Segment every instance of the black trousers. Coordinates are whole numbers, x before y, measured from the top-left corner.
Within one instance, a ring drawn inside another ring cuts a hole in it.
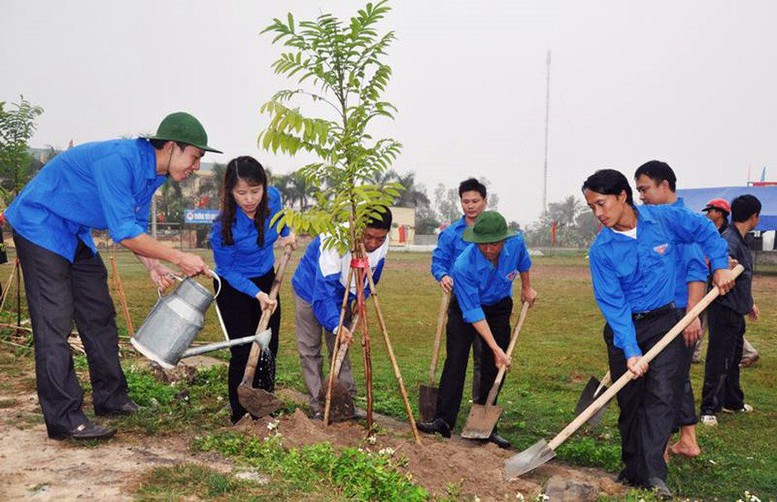
[[[617,423],[621,435],[622,457],[625,467],[621,474],[626,480],[635,485],[647,486],[650,478],[667,479],[667,468],[663,454],[675,423],[677,412],[676,395],[684,380],[681,369],[683,342],[681,336],[676,338],[649,363],[649,370],[640,378],[631,381],[616,395],[621,412]],[[676,311],[672,309],[663,314],[634,322],[639,346],[644,354],[658,342],[678,321]],[[627,371],[626,360],[623,351],[613,345],[613,333],[608,323],[603,331],[608,350],[609,365],[613,381],[617,380]]]
[[[690,375],[690,370],[695,349],[695,343],[688,347],[686,346],[682,335],[677,337],[682,341],[682,351],[680,363],[680,370],[684,380],[679,390],[677,417],[674,429],[675,433],[681,426],[687,426],[697,424],[698,420],[695,410],[695,400]],[[681,319],[685,314],[687,309],[678,309],[676,318]]]
[[[61,256],[35,244],[14,232],[13,237],[23,273],[30,316],[32,324],[36,366],[36,387],[49,436],[65,434],[89,420],[82,411],[83,391],[77,379],[67,339],[74,321],[85,349],[93,392],[93,404],[96,412],[109,411],[120,407],[128,401],[128,386],[119,361],[117,328],[115,322],[115,310],[109,293],[106,268],[99,255],[94,254],[83,242],[79,241],[74,262],[70,262]]]
[[[240,338],[253,335],[258,326],[261,315],[260,303],[257,299],[237,290],[222,278],[222,288],[216,300],[220,310],[230,339]],[[238,400],[237,387],[242,382],[252,343],[232,347],[228,371],[228,392],[232,413],[231,418],[233,423],[239,421],[247,412]],[[252,386],[270,391],[274,391],[274,361],[278,351],[281,316],[281,303],[279,294],[277,307],[270,319],[269,327],[273,333],[269,347],[272,357],[262,357],[257,367]],[[262,291],[269,292],[276,273],[272,270],[261,277],[250,278]]]
[[[740,373],[739,362],[742,356],[744,335],[746,328],[744,316],[727,307],[721,305],[717,302],[713,302],[708,309],[709,339],[705,367],[705,376],[702,391],[701,415],[714,415],[723,408],[739,410],[744,406],[744,395],[740,385]]]
[[[461,403],[470,351],[474,339],[479,336],[471,323],[465,322],[455,296],[450,303],[446,333],[446,349],[447,353],[440,381],[437,404],[437,418],[442,418],[451,428],[455,425]],[[509,344],[510,334],[510,317],[513,305],[512,298],[508,297],[491,306],[483,306],[486,320],[498,345],[505,351]],[[498,372],[495,364],[492,350],[484,343],[481,352],[479,395],[475,399],[476,404],[484,404]]]

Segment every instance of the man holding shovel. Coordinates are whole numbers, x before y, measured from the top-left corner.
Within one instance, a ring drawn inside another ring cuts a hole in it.
[[[651,360],[649,369],[642,356],[669,332],[679,320],[674,304],[677,243],[698,243],[709,258],[714,272],[713,284],[724,294],[733,287],[733,275],[728,269],[728,250],[713,225],[703,216],[670,205],[654,206],[634,206],[631,187],[623,174],[610,168],[593,173],[583,184],[582,190],[588,205],[603,227],[589,251],[589,261],[595,298],[607,323],[604,329],[604,338],[607,345],[610,371],[614,380],[618,380],[628,370],[634,378],[618,392],[617,397],[621,411],[618,424],[621,435],[622,459],[625,465],[618,479],[629,484],[655,490],[661,496],[672,496],[666,484],[667,468],[664,456],[665,448],[675,422],[677,390],[683,382],[678,363],[683,357],[683,342],[678,336]]]
[[[431,273],[440,285],[445,294],[453,293],[454,281],[452,277],[454,264],[459,255],[464,251],[469,244],[462,237],[463,232],[474,225],[477,217],[487,208],[487,187],[474,178],[468,178],[460,183],[458,191],[463,214],[461,218],[450,225],[439,234],[437,246],[432,253]],[[479,337],[475,337],[472,347],[473,373],[472,394],[473,401],[479,395],[481,350],[482,344]],[[446,338],[456,334],[446,330]]]
[[[315,419],[323,419],[323,411],[318,397],[325,382],[322,365],[321,342],[323,327],[325,340],[331,357],[336,334],[340,336],[340,341],[351,344],[352,336],[346,325],[351,315],[344,321],[339,333],[335,333],[340,320],[340,312],[346,288],[350,288],[349,304],[356,298],[355,280],[349,285],[345,284],[351,264],[351,252],[340,255],[336,249],[325,249],[326,236],[317,236],[308,246],[292,279],[295,304],[295,321],[296,339],[303,376],[309,394],[309,403]],[[380,279],[389,245],[387,237],[391,227],[392,215],[389,209],[369,221],[362,236],[374,282]],[[340,380],[353,398],[356,392],[348,355],[341,365]],[[369,285],[365,282],[365,296],[369,295]]]
[[[679,362],[684,385],[678,391],[677,426],[680,432],[680,440],[668,449],[673,453],[689,457],[697,457],[701,452],[696,437],[696,424],[698,420],[695,411],[695,402],[690,377],[690,367],[696,343],[701,337],[701,323],[698,317],[683,331],[685,347],[681,361]],[[691,310],[706,295],[708,270],[702,249],[697,244],[678,244],[674,302],[680,318]],[[668,164],[653,159],[639,167],[635,173],[636,188],[643,203],[649,205],[669,204],[675,207],[685,208],[683,200],[676,195],[676,175]]]
[[[60,154],[47,164],[16,198],[5,213],[13,229],[13,236],[23,272],[35,346],[37,391],[49,437],[56,439],[102,439],[112,436],[117,430],[94,425],[82,411],[83,392],[77,380],[67,340],[74,320],[86,350],[93,393],[95,415],[130,414],[139,408],[128,396],[128,386],[118,358],[118,336],[113,305],[107,285],[107,272],[91,236],[91,229],[107,229],[112,239],[136,254],[159,287],[171,285],[170,270],[157,260],[172,262],[187,276],[203,273],[207,266],[199,256],[182,252],[158,242],[147,234],[150,204],[155,191],[169,178],[177,182],[185,179],[200,168],[200,158],[208,151],[219,152],[207,145],[207,134],[199,121],[186,112],[169,114],[161,123],[156,134],[149,138],[104,141],[79,145]]]
[[[448,329],[449,335],[446,342],[447,355],[440,381],[436,417],[431,422],[418,422],[418,429],[426,433],[436,433],[448,438],[456,421],[461,402],[470,347],[477,336],[481,337],[484,347],[481,357],[480,391],[474,402],[481,405],[485,403],[500,366],[509,366],[511,362],[505,353],[510,339],[510,317],[513,305],[512,296],[513,281],[518,276],[522,277],[521,301],[533,305],[537,292],[532,288],[530,276],[531,260],[523,240],[515,231],[509,229],[503,216],[495,211],[485,211],[477,218],[473,227],[465,229],[462,234],[463,240],[470,243],[457,259],[453,267],[454,297],[449,310]],[[511,444],[499,435],[495,427],[488,440],[503,448],[508,448]]]

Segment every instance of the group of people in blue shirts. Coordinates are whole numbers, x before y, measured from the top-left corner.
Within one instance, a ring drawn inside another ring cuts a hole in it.
[[[602,227],[588,254],[594,295],[606,321],[603,335],[613,380],[630,371],[634,379],[617,395],[624,467],[619,480],[667,494],[665,457],[672,433],[679,429],[682,435],[671,451],[691,456],[699,454],[693,429],[697,421],[688,373],[694,345],[702,332],[697,320],[648,364],[643,357],[706,293],[708,281],[730,300],[722,296],[710,313],[710,343],[703,394],[702,418],[724,411],[749,411],[731,363],[741,354],[745,314],[757,314],[750,291],[752,268],[742,249],[743,235],[756,225],[761,205],[751,196],[732,202],[732,231],[722,237],[708,218],[688,211],[674,195],[676,178],[667,164],[651,160],[634,174],[643,205],[636,206],[627,178],[617,170],[599,170],[584,181],[583,197]],[[134,413],[139,407],[129,398],[127,383],[119,362],[115,313],[107,285],[107,272],[91,236],[91,229],[107,229],[112,239],[136,254],[160,289],[171,285],[172,270],[161,262],[173,263],[187,277],[207,272],[201,257],[165,246],[147,235],[149,208],[155,190],[167,180],[181,181],[196,171],[205,152],[221,152],[209,146],[204,126],[189,113],[179,112],[166,116],[153,137],[90,143],[71,148],[48,163],[6,210],[24,277],[35,346],[37,392],[50,438],[97,439],[111,437],[117,430],[94,424],[82,411],[83,392],[76,377],[66,336],[75,320],[87,354],[96,416]],[[417,425],[422,432],[450,437],[459,412],[471,348],[474,362],[472,401],[484,405],[499,368],[512,364],[507,355],[515,278],[520,278],[520,302],[533,306],[537,298],[530,276],[532,262],[522,236],[496,211],[487,211],[487,187],[472,177],[459,185],[463,216],[440,233],[432,258],[431,272],[445,294],[451,294],[446,331],[446,358],[440,379],[435,418]],[[211,230],[210,243],[222,288],[217,300],[230,339],[255,332],[262,310],[272,310],[270,354],[277,355],[281,299],[268,296],[275,277],[273,245],[297,247],[295,234],[270,223],[282,208],[280,193],[268,184],[267,175],[258,160],[245,156],[232,159],[226,166],[221,211]],[[353,257],[327,245],[326,234],[310,242],[293,276],[296,343],[313,417],[321,417],[320,393],[323,386],[322,331],[331,355],[335,337],[348,344],[353,336],[339,313],[346,289],[354,296],[357,288],[348,279]],[[371,219],[361,237],[374,281],[379,282],[385,262],[392,216],[389,210]],[[233,424],[247,414],[236,396],[251,348],[244,345],[231,348],[228,383]],[[272,391],[275,383],[272,357],[263,360],[253,385]],[[730,271],[729,253],[746,266],[744,276],[735,282]],[[356,393],[347,359],[339,376],[350,394]],[[505,449],[511,445],[495,427],[488,440]]]

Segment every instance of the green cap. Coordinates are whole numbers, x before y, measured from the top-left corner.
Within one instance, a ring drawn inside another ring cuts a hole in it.
[[[491,243],[500,241],[513,236],[517,235],[517,231],[508,228],[505,218],[499,213],[495,211],[483,211],[477,218],[473,227],[465,229],[462,235],[463,240],[467,242],[478,243]]]
[[[224,153],[207,145],[208,138],[204,128],[198,119],[191,115],[185,112],[177,112],[167,115],[161,122],[155,135],[148,138],[166,141],[174,141],[194,146],[203,150],[218,153]]]

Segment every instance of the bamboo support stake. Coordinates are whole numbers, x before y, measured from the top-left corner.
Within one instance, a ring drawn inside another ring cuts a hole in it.
[[[0,301],[0,312],[3,308],[15,274],[16,274],[19,267],[19,262],[18,257],[15,261],[14,266],[2,294],[2,298]]]
[[[365,299],[364,282],[366,274],[365,269],[369,269],[369,264],[367,261],[365,267],[360,267],[357,271],[357,294],[358,310],[359,314],[362,318],[362,330],[361,345],[362,343],[365,372],[367,408],[366,413],[368,431],[368,435],[371,435],[373,428],[373,400],[372,377],[371,350],[369,332],[369,327],[365,304]],[[366,257],[360,257],[366,260]]]
[[[394,372],[400,387],[400,391],[403,399],[408,417],[415,440],[417,444],[421,444],[420,438],[403,381],[400,370],[397,363],[383,317],[378,298],[378,295],[372,275],[372,271],[367,267],[366,271],[371,293],[382,332],[392,364]],[[366,256],[366,251],[363,244],[361,244],[362,253]]]
[[[115,258],[115,251],[110,257],[112,275],[114,280],[114,286],[117,292],[122,309],[123,315],[125,319],[128,334],[130,337],[134,337],[134,330],[125,294],[123,288],[121,277],[119,273]]]

